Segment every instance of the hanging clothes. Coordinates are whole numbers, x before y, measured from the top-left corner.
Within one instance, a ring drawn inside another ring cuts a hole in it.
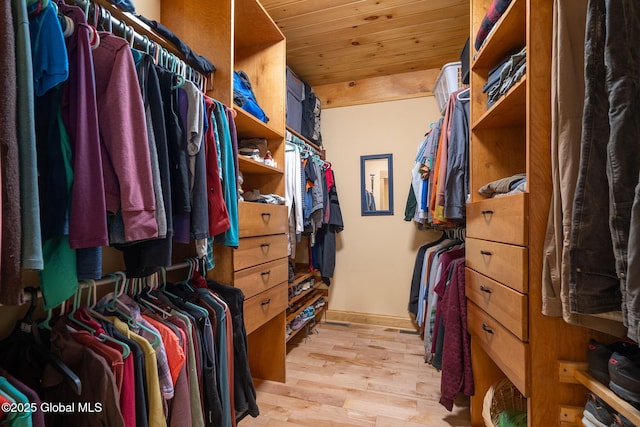
[[[2,225],[1,229],[0,278],[0,304],[18,304],[22,296],[22,290],[20,286],[20,229],[17,225],[20,220],[19,204],[17,202],[19,198],[18,155],[17,151],[18,143],[15,100],[17,96],[16,55],[15,35],[12,12],[12,3],[3,2],[0,8],[0,24],[3,43],[0,67],[3,73],[5,83],[1,98],[0,107],[3,119],[0,124],[0,130],[3,136],[0,143],[3,147],[0,151],[1,182],[3,199],[1,213]]]

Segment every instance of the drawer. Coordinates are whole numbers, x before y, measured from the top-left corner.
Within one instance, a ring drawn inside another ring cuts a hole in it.
[[[529,345],[519,340],[498,322],[473,303],[469,302],[467,306],[468,316],[468,330],[471,335],[471,340],[475,340],[508,378],[520,391],[526,397],[530,397],[528,376],[529,366]]]
[[[528,293],[528,251],[526,247],[517,246],[470,238],[467,237],[465,254],[466,260],[466,266],[496,281],[506,285],[513,289],[522,293]]]
[[[488,199],[466,204],[466,227],[467,237],[471,237],[524,246],[528,245],[528,196],[525,192],[512,195]]]
[[[238,204],[239,234],[240,237],[249,237],[263,235],[286,233],[288,228],[287,207],[283,205],[278,205],[249,202],[242,202]]]
[[[276,316],[286,310],[288,301],[287,287],[287,282],[283,282],[275,287],[249,298],[244,300],[244,321],[247,334],[251,333]]]
[[[467,268],[465,272],[466,294],[467,298],[472,301],[491,316],[498,321],[521,340],[528,341],[528,299],[527,295],[518,292],[472,270]]]
[[[288,253],[288,241],[286,234],[270,235],[256,237],[240,238],[238,249],[235,251],[233,259],[234,265],[234,270],[239,270],[274,260],[287,257]]]
[[[288,263],[286,257],[278,260],[262,264],[239,271],[234,273],[234,287],[241,288],[246,298],[249,298],[279,284],[288,280]]]

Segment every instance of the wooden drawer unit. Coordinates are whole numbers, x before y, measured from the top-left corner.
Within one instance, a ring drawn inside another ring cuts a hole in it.
[[[234,270],[239,270],[263,263],[287,257],[288,242],[286,234],[280,234],[278,235],[273,235],[245,238],[240,239],[239,246],[235,253],[233,258]]]
[[[284,282],[272,288],[245,300],[244,305],[244,321],[247,334],[250,334],[264,324],[279,314],[283,313],[286,309],[288,300],[287,287],[287,282]],[[282,326],[284,332],[284,323]]]
[[[528,377],[529,365],[529,345],[521,341],[512,334],[497,321],[473,303],[469,302],[467,306],[468,314],[468,330],[471,335],[471,340],[477,340],[477,342],[515,386],[528,398],[530,394]]]
[[[482,309],[498,321],[521,340],[528,341],[528,299],[527,295],[518,292],[472,270],[467,268],[465,272],[466,279],[466,294],[467,298],[475,303]]]
[[[524,247],[505,244],[471,238],[467,238],[465,254],[466,258],[466,266],[484,275],[508,286],[513,289],[522,293],[528,293],[528,249]]]
[[[286,233],[288,225],[286,206],[251,202],[242,202],[238,204],[239,232],[240,237],[248,237]]]
[[[528,244],[528,200],[526,192],[512,195],[488,199],[466,204],[466,215],[467,223],[466,227],[467,237],[471,237],[524,246]]]
[[[235,272],[234,279],[234,286],[241,289],[247,299],[272,287],[288,280],[288,266],[287,259],[283,258],[278,260],[262,264],[239,271]]]

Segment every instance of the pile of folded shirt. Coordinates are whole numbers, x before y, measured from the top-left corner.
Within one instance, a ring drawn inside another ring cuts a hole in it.
[[[484,94],[488,92],[487,103],[487,108],[489,108],[496,102],[526,74],[526,46],[522,50],[508,57],[495,67],[489,72],[488,79],[482,90]]]

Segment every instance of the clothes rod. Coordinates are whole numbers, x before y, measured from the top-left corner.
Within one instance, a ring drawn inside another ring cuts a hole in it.
[[[121,10],[115,5],[106,0],[67,0],[84,10],[88,10],[89,21],[92,21],[91,17],[96,17],[100,22],[108,24],[111,28],[110,32],[120,36],[129,42],[133,42],[133,46],[141,50],[157,56],[159,48],[173,55],[189,68],[191,75],[196,75],[203,82],[210,80],[192,66],[188,62],[181,52],[168,41],[143,22],[131,14]],[[96,15],[96,4],[99,8],[99,13]],[[94,25],[99,25],[95,21]]]
[[[94,281],[96,287],[117,283],[116,282],[117,278],[127,277],[123,271],[117,271]],[[186,260],[163,268],[167,273],[184,269],[190,268],[194,265]],[[31,293],[25,292],[23,296],[21,306],[31,301]],[[84,290],[89,288],[89,281],[79,281],[79,289]],[[37,289],[37,299],[42,299],[42,293],[38,287]],[[159,271],[147,276],[148,277],[161,272]],[[5,306],[0,303],[0,307]]]

